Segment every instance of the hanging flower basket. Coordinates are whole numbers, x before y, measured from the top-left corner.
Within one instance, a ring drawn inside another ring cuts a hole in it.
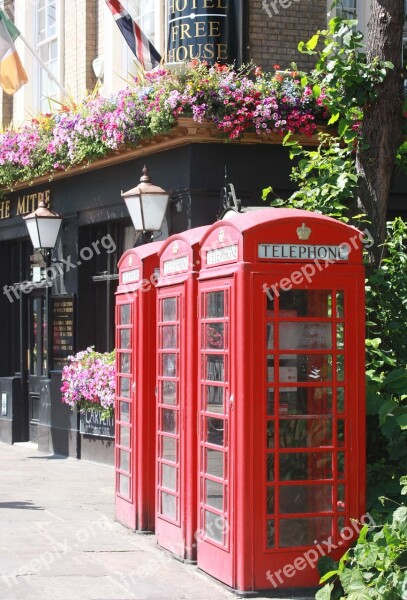
[[[69,363],[63,368],[61,389],[63,402],[69,405],[72,409],[76,408],[81,412],[92,410],[99,412],[102,419],[113,417],[114,412],[115,390],[115,352],[101,354],[95,351],[93,347],[88,347],[87,349],[69,357]]]

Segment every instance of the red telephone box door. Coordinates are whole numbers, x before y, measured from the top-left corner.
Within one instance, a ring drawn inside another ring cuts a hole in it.
[[[363,425],[355,398],[362,397],[364,371],[360,372],[363,361],[363,317],[359,314],[363,301],[363,280],[351,266],[341,267],[333,266],[303,286],[292,284],[285,292],[275,285],[284,278],[291,278],[287,264],[282,272],[268,277],[254,275],[254,297],[264,297],[256,321],[254,337],[258,359],[254,366],[255,379],[261,392],[254,434],[254,497],[259,499],[258,510],[254,511],[254,589],[305,587],[318,585],[317,559],[326,552],[337,559],[350,543],[348,538],[342,538],[340,533],[352,518],[359,519],[364,513],[364,494],[357,481],[364,481],[362,458],[364,454]],[[308,554],[312,547],[313,565]]]
[[[212,573],[218,571],[224,575],[223,581],[229,585],[233,584],[233,558],[231,533],[232,529],[233,503],[231,485],[232,478],[231,473],[230,449],[232,445],[231,435],[233,428],[231,421],[233,410],[233,399],[230,395],[231,368],[230,351],[231,278],[200,284],[200,297],[199,346],[201,354],[199,405],[199,493],[198,566],[205,571]]]
[[[116,519],[129,527],[136,528],[136,506],[133,496],[135,472],[133,456],[135,452],[133,430],[135,426],[132,417],[133,413],[134,391],[131,384],[134,379],[134,360],[133,339],[135,312],[137,299],[130,298],[125,294],[122,298],[118,296],[116,307],[116,349],[117,355],[116,362],[117,368],[115,413],[116,417],[115,426],[115,441]]]
[[[183,528],[185,508],[181,502],[183,483],[181,479],[183,473],[180,469],[181,453],[183,444],[181,439],[184,434],[184,416],[180,402],[180,372],[181,366],[180,347],[183,307],[182,286],[175,286],[168,289],[168,293],[160,295],[158,301],[158,325],[157,408],[157,514],[160,518],[160,527],[157,527],[157,538],[159,543],[177,555],[184,555],[184,533]]]

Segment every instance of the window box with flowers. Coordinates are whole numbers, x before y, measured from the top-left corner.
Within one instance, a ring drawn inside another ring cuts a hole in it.
[[[144,152],[146,146],[157,144],[172,145],[192,137],[196,141],[229,141],[241,143],[281,143],[286,133],[291,133],[311,142],[318,143],[317,124],[326,124],[328,115],[324,106],[325,92],[302,79],[296,71],[281,72],[276,64],[274,73],[264,73],[260,68],[249,65],[236,70],[232,66],[218,65],[210,66],[195,60],[185,66],[182,72],[175,73],[162,68],[139,76],[131,85],[110,97],[102,97],[96,92],[80,102],[69,101],[51,113],[39,116],[17,130],[9,129],[0,134],[0,187],[8,188],[44,177],[50,178],[62,176],[73,169],[94,166],[117,155],[127,157],[133,152]]]
[[[91,433],[105,437],[112,437],[115,395],[115,351],[108,353],[97,353],[92,346],[69,357],[69,362],[62,370],[62,402],[66,403],[73,409],[78,409],[81,420],[81,433]]]

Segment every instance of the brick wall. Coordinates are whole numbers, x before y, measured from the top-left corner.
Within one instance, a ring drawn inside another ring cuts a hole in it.
[[[78,97],[83,95],[84,90],[92,90],[97,82],[92,67],[92,62],[97,55],[97,39],[98,35],[97,16],[97,0],[76,0],[76,2],[68,3],[65,10],[65,47],[64,51],[65,61],[65,87],[73,96]]]
[[[249,30],[248,34],[249,42],[249,59],[255,63],[262,66],[264,70],[269,71],[273,70],[273,65],[278,64],[284,69],[289,67],[292,62],[296,62],[299,68],[306,70],[311,68],[315,61],[312,57],[300,54],[297,49],[298,42],[302,40],[307,41],[317,30],[326,28],[327,22],[327,0],[249,0]]]
[[[13,108],[12,96],[7,95],[0,89],[0,127],[5,127],[11,123],[12,117],[12,106]]]

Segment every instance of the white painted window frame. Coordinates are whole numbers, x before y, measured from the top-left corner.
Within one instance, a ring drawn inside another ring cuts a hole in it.
[[[60,82],[61,60],[61,23],[62,21],[60,11],[61,6],[58,0],[45,0],[45,12],[48,7],[50,2],[54,2],[56,11],[55,14],[56,24],[55,33],[39,42],[38,19],[39,7],[39,0],[36,0],[34,11],[34,31],[35,49],[39,56],[41,56],[41,49],[56,41],[57,45],[56,68],[55,76]],[[46,90],[41,88],[41,84],[49,79],[48,74],[37,61],[37,88],[36,92],[38,107],[41,112],[47,112],[55,107],[52,102],[49,102],[47,98]],[[60,90],[55,82],[50,81],[53,88],[53,93],[48,96],[48,98],[52,98],[56,100],[60,100]],[[48,61],[42,59],[49,69],[52,70]]]
[[[102,5],[103,16],[105,48],[110,50],[105,52],[103,59],[104,61],[104,77],[103,81],[102,92],[107,95],[116,92],[124,87],[127,81],[131,81],[132,78],[137,75],[137,64],[134,56],[124,39],[118,27],[115,22],[111,13],[105,2],[103,0]],[[155,38],[152,42],[162,56],[164,53],[164,33],[165,29],[164,16],[164,0],[154,0],[155,4],[155,10],[154,8],[156,33]],[[133,17],[131,6],[126,0],[121,0],[124,7]],[[144,0],[140,0],[142,5]]]

